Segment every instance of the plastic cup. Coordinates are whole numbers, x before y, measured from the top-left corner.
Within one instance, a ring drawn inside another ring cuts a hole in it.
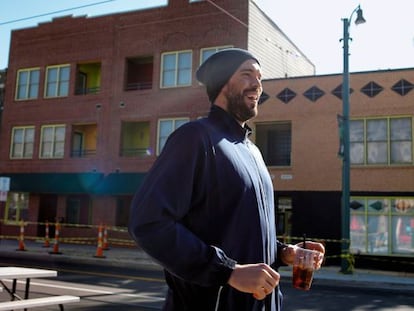
[[[314,271],[319,267],[323,258],[323,254],[315,250],[308,249],[298,248],[294,259],[293,268],[292,281],[293,287],[298,289],[305,290],[309,290],[311,286],[313,278]]]

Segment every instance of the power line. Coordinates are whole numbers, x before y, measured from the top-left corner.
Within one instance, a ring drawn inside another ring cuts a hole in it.
[[[70,8],[52,12],[42,14],[28,17],[19,19],[12,20],[1,23],[0,22],[0,26],[13,23],[22,21],[36,18],[50,15],[60,13],[69,11],[82,8],[98,5],[105,3],[116,1],[117,0],[106,0],[108,1],[103,1],[90,4],[76,7]]]
[[[209,3],[227,15],[238,22],[239,23],[245,27],[248,28],[248,26],[247,24],[243,22],[239,19],[223,8],[216,4],[212,1],[211,0],[207,0],[208,4]]]

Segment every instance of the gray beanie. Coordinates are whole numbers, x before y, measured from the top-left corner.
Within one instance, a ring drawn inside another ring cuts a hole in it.
[[[215,100],[223,87],[243,62],[249,59],[253,59],[260,65],[259,61],[249,52],[245,50],[237,48],[230,48],[228,49],[221,50],[211,55],[198,69],[196,73],[197,80],[206,86],[208,96],[211,103]]]

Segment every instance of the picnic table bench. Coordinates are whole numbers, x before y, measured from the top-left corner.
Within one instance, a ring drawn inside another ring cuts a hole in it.
[[[20,300],[6,301],[0,302],[0,311],[7,311],[20,309],[35,308],[48,306],[55,305],[59,306],[60,310],[63,310],[63,305],[65,304],[78,302],[80,301],[80,297],[69,295],[62,295],[58,296],[51,296],[39,298],[32,298]]]

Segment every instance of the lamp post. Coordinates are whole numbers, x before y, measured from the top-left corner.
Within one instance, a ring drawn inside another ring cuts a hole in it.
[[[349,36],[349,29],[353,14],[356,12],[357,16],[355,23],[357,25],[366,22],[362,14],[362,10],[359,5],[351,14],[350,19],[344,18],[343,21],[343,72],[342,95],[343,104],[342,127],[342,137],[343,141],[342,152],[343,150],[342,158],[343,162],[342,171],[342,187],[341,210],[341,218],[342,222],[341,229],[342,240],[341,253],[341,273],[352,273],[348,257],[349,252],[350,236],[350,168],[350,144],[349,121],[349,96],[350,92],[349,81],[349,40],[351,39]]]

